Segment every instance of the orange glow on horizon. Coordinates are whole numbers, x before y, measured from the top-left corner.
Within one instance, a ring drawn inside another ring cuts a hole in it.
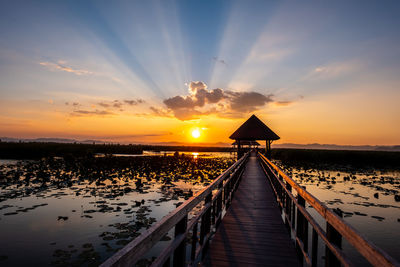
[[[126,112],[108,114],[83,114],[75,117],[64,103],[56,100],[51,104],[47,102],[15,100],[13,101],[1,101],[0,110],[0,128],[1,136],[16,138],[69,138],[79,140],[94,140],[117,143],[175,145],[228,146],[233,142],[228,137],[252,114],[245,114],[241,117],[223,117],[218,114],[205,115],[193,120],[181,120],[168,116],[160,116],[148,113],[145,106],[136,108],[137,114]],[[331,94],[327,100],[320,96],[304,98],[297,103],[285,106],[268,106],[253,113],[282,138],[273,144],[287,143],[306,144],[316,143],[325,144],[352,145],[397,145],[400,141],[399,137],[398,116],[397,92],[393,92],[388,100],[371,89],[368,96],[355,89],[339,95]],[[97,109],[86,108],[91,112]],[[376,100],[380,100],[379,104],[375,104]],[[377,109],[368,108],[373,106]],[[372,100],[369,95],[374,96]]]

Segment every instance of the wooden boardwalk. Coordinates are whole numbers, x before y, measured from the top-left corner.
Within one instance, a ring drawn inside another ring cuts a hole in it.
[[[297,255],[295,251],[294,244],[290,239],[289,233],[285,227],[275,198],[273,192],[266,176],[261,167],[255,154],[251,154],[241,181],[233,199],[232,203],[221,223],[212,241],[204,262],[204,266],[299,266]]]
[[[242,155],[238,160],[212,182],[144,232],[104,262],[100,267],[135,266],[167,234],[174,230],[174,238],[158,255],[151,266],[172,266],[176,267],[197,266],[300,266],[304,263],[308,266],[340,266],[353,266],[341,245],[343,238],[374,266],[400,267],[399,263],[384,251],[369,241],[341,218],[341,212],[330,209],[268,159],[271,154],[271,142],[280,138],[273,131],[254,115],[253,115],[229,137],[235,140],[238,156]],[[248,155],[253,143],[247,143],[247,149],[245,140],[266,140],[265,156],[261,153]],[[307,210],[306,206],[312,208],[325,222],[326,227],[322,227]],[[326,248],[319,252],[319,242]],[[289,230],[294,237],[292,241],[289,235]],[[202,209],[197,208],[202,202]],[[226,216],[222,216],[226,210]]]

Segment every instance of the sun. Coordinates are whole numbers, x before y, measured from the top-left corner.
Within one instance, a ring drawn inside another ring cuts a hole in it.
[[[194,129],[193,131],[192,129],[191,135],[192,133],[192,137],[196,139],[199,138],[201,134],[200,135],[200,130],[198,129]]]

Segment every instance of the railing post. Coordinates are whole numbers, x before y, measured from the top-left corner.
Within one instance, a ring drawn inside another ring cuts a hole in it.
[[[174,252],[173,262],[173,266],[177,266],[182,267],[186,265],[186,238],[184,238],[181,243],[176,249]],[[188,220],[187,214],[183,219],[176,224],[175,229],[175,237],[176,237],[182,234],[184,235],[186,234],[187,224],[187,218]]]
[[[202,258],[204,258],[204,257],[206,253],[205,253],[208,249],[209,244],[209,240],[208,237],[204,244],[204,239],[206,236],[206,235],[210,233],[210,229],[211,229],[210,225],[211,213],[211,205],[205,212],[202,217],[201,222],[200,242],[203,246],[203,251]],[[205,198],[205,202],[204,205],[206,205],[211,202],[212,198],[212,193],[211,193]]]
[[[225,188],[226,196],[226,200],[225,204],[227,210],[228,209],[231,203],[231,197],[232,183],[232,179],[229,179]],[[231,172],[230,177],[232,174]]]
[[[300,241],[302,241],[304,251],[307,252],[308,248],[308,223],[304,216],[298,208],[297,213],[297,225],[296,234]],[[303,265],[303,259],[304,259],[302,250],[297,243],[296,248],[301,265],[302,263]],[[298,196],[298,204],[303,207],[305,207],[305,202],[304,198],[299,195]]]
[[[281,187],[281,192],[280,196],[282,204],[283,204],[283,208],[285,208],[285,206],[286,192],[284,188],[285,187]],[[283,178],[281,177],[279,173],[278,172],[277,176],[281,182],[282,181],[284,183],[285,183]]]
[[[227,185],[225,181],[225,184],[223,186],[223,191],[222,189],[223,193],[223,198],[222,196],[223,201],[223,205],[226,206],[227,194]]]
[[[295,223],[296,219],[295,221],[296,215],[295,217],[296,213],[296,206],[294,202],[292,200],[292,207],[293,205],[292,212],[292,217],[291,215],[292,221],[291,220],[292,225],[292,229],[295,229]]]
[[[276,181],[276,186],[277,184],[276,188],[278,197],[277,195],[277,199],[281,202],[281,205],[278,205],[278,206],[280,210],[281,213],[282,211],[282,209],[284,205],[284,200],[282,196],[283,194],[284,188],[283,190],[281,183],[280,185],[279,181]],[[279,179],[279,174],[277,173],[275,173],[276,178]]]
[[[193,262],[195,260],[196,254],[196,246],[198,239],[197,235],[198,227],[198,223],[196,223],[193,228],[192,237],[191,254],[191,261]]]
[[[217,207],[217,199],[216,199],[212,202],[211,219],[211,223],[212,225],[215,224],[216,219]]]
[[[342,247],[342,237],[340,233],[331,225],[327,222],[326,229],[326,233],[328,241],[337,246],[337,247],[341,249]],[[326,245],[325,265],[328,267],[332,267],[341,266],[340,262],[327,246]],[[341,211],[337,209],[333,209],[333,210],[338,216],[342,217],[343,215]]]
[[[312,234],[312,257],[311,261],[312,267],[316,267],[317,266],[318,258],[318,236],[316,231],[313,227]]]
[[[216,202],[216,206],[217,210],[215,217],[216,215],[216,220],[215,222],[216,228],[218,227],[222,218],[222,195],[223,189],[217,198]],[[218,186],[218,191],[222,189],[223,183],[221,182]]]
[[[285,191],[286,198],[285,199],[285,211],[286,215],[289,220],[289,221],[286,220],[285,224],[289,231],[290,229],[290,222],[292,221],[291,212],[291,205],[292,207],[291,199],[288,193]],[[290,184],[286,182],[286,188],[290,193],[292,190],[292,188]]]

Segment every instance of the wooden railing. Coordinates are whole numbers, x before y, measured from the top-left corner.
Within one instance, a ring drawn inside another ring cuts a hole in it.
[[[120,250],[101,265],[102,267],[115,266],[134,266],[136,262],[142,258],[154,245],[174,227],[174,238],[170,244],[161,252],[152,264],[152,266],[170,266],[171,262],[175,266],[197,265],[202,260],[209,245],[210,238],[221,221],[223,215],[223,211],[227,209],[230,204],[243,172],[249,154],[247,153],[242,158],[237,161],[208,186],[186,201],[156,224],[143,233]],[[188,221],[189,213],[203,201],[203,207]],[[186,254],[187,243],[190,243],[190,257]]]
[[[325,266],[353,266],[342,249],[342,237],[346,239],[362,256],[375,266],[400,266],[398,262],[385,252],[370,242],[351,226],[344,221],[341,217],[340,211],[327,208],[326,206],[287,175],[278,167],[269,160],[263,155],[259,153],[261,164],[270,181],[278,203],[283,213],[285,224],[294,237],[296,247],[301,263],[305,262],[309,266],[317,266],[318,252],[318,237],[325,243],[326,250],[325,257]],[[306,209],[306,203],[316,210],[326,222],[326,231],[319,225]],[[311,224],[312,233],[310,241],[308,231]],[[297,197],[294,196],[293,190],[297,191]]]

